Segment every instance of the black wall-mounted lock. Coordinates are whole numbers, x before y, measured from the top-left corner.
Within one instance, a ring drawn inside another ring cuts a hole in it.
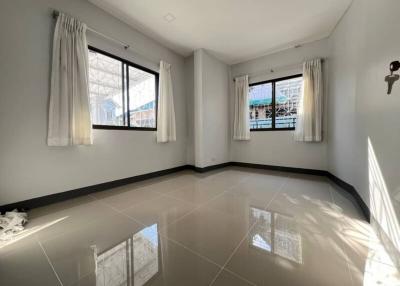
[[[394,72],[399,70],[400,68],[400,61],[394,61],[390,63],[390,68],[389,66],[390,71],[390,75],[387,75],[385,78],[385,83],[386,81],[388,85],[387,94],[389,95],[391,94],[392,88],[394,83],[399,80],[400,76],[399,74],[394,74]]]

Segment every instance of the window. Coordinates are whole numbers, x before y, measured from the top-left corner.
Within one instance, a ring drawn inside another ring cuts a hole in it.
[[[89,46],[89,84],[91,116],[93,124],[93,128],[110,129],[156,130],[156,116],[158,92],[158,83],[159,77],[158,73]]]
[[[249,107],[250,127],[252,131],[275,130],[294,130],[296,123],[297,111],[302,85],[302,74],[258,83],[250,84],[249,89]]]

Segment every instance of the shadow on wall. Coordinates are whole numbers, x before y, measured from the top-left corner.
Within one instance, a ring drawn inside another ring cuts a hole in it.
[[[394,263],[400,268],[400,225],[389,193],[377,158],[370,138],[368,136],[368,168],[369,188],[371,219],[371,223],[384,244]]]

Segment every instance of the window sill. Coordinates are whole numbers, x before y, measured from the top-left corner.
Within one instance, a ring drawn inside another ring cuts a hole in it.
[[[119,130],[142,131],[156,131],[157,129],[158,128],[140,127],[118,126],[100,125],[92,125],[93,130],[94,129],[107,130]]]

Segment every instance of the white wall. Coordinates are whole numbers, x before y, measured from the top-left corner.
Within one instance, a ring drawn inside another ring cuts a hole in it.
[[[395,83],[391,97],[386,95],[387,86],[383,78],[389,73],[389,63],[394,60],[400,60],[400,27],[399,22],[400,0],[355,0],[347,13],[339,24],[331,37],[332,53],[330,68],[329,123],[329,141],[328,152],[329,170],[342,179],[355,186],[364,200],[370,207],[374,221],[378,222],[378,231],[383,237],[385,241],[391,241],[386,245],[393,250],[397,248],[397,259],[400,259],[400,228],[399,224],[400,210],[400,82]]]
[[[204,83],[203,80],[203,58],[204,50],[196,50],[194,53],[194,68],[193,101],[194,130],[194,140],[193,138],[194,146],[194,162],[195,166],[200,167],[205,167],[204,162],[203,156],[204,152],[204,140],[203,127],[204,123],[203,98],[204,97],[203,92]]]
[[[251,132],[251,141],[231,141],[231,161],[291,167],[305,168],[325,170],[327,167],[327,141],[325,131],[323,143],[303,143],[295,142],[293,136],[293,131],[258,131],[256,132]],[[324,67],[325,75],[327,74],[327,67],[329,64],[329,41],[327,39],[304,45],[299,48],[287,50],[231,66],[231,74],[232,78],[246,74],[250,75],[250,83],[297,74],[302,72],[302,67],[301,63],[306,59],[310,59],[319,57],[325,58]],[[231,85],[230,104],[230,118],[233,118],[233,105],[234,101],[233,86],[233,81],[230,81]],[[275,69],[275,73],[267,73],[271,69]],[[328,79],[326,75],[325,79],[326,87],[328,84]],[[326,115],[324,118],[324,125],[326,128]],[[328,94],[325,91],[325,104]],[[233,128],[231,123],[230,128]]]
[[[0,12],[0,35],[2,39],[0,49],[0,205],[64,191],[186,164],[186,102],[184,86],[184,59],[84,0],[38,0],[32,1],[15,0],[2,2]],[[89,42],[100,48],[153,69],[157,68],[159,59],[172,63],[172,72],[177,128],[177,143],[157,144],[155,140],[155,132],[98,130],[94,131],[94,145],[90,147],[51,148],[46,145],[51,49],[52,34],[54,23],[51,13],[54,8],[75,16],[103,33],[128,42],[142,53],[143,57],[131,52],[126,52],[114,44],[98,38],[88,33]]]
[[[228,73],[229,67],[217,59],[206,52],[203,52],[203,101],[204,121],[203,128],[204,142],[203,165],[206,166],[224,163],[229,161],[229,138],[228,134],[229,126],[229,92]]]
[[[194,55],[185,60],[186,68],[186,87],[188,98],[188,119],[189,129],[194,129],[188,131],[189,136],[188,141],[188,164],[193,164],[198,167],[204,167],[229,162],[229,110],[228,106],[229,102],[229,86],[228,81],[229,67],[202,49],[194,51]]]
[[[195,156],[194,151],[195,153],[194,146],[195,145],[194,138],[195,133],[194,126],[194,55],[185,58],[185,81],[186,105],[187,111],[186,109],[187,119],[187,144],[186,148],[187,156],[187,164],[191,165],[195,165]]]

